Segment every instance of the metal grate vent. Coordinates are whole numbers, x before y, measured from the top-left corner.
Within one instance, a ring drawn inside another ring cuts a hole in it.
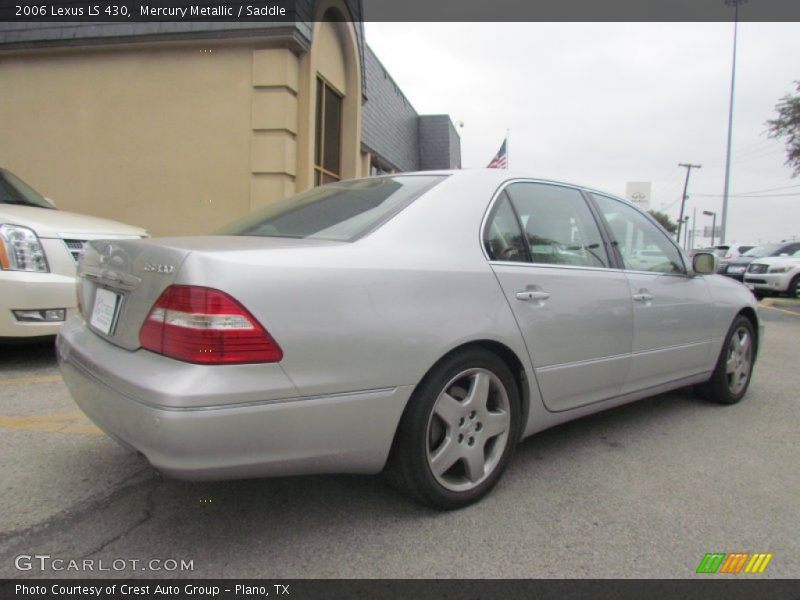
[[[64,242],[68,249],[75,263],[77,263],[82,253],[87,240],[65,239]]]

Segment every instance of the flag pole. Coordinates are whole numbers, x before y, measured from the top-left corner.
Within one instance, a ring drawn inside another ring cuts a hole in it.
[[[510,162],[509,151],[509,130],[507,127],[506,136],[506,168],[508,171]]]

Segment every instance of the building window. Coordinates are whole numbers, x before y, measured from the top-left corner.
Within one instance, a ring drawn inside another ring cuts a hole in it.
[[[317,77],[316,104],[315,161],[315,185],[319,185],[341,180],[341,145],[342,111],[342,98],[322,77]]]

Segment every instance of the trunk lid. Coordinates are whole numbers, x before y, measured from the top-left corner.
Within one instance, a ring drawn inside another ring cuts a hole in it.
[[[150,243],[146,240],[97,240],[88,242],[78,268],[78,297],[80,311],[95,333],[115,344],[131,350],[139,348],[139,331],[144,320],[155,302],[165,289],[174,282],[180,267],[188,254],[188,250]],[[102,309],[108,311],[104,322],[99,314]],[[111,310],[107,308],[109,301],[115,302]],[[110,296],[102,290],[110,292],[115,296]]]
[[[225,281],[189,281],[189,275],[181,276],[181,268],[192,254],[193,267],[186,271],[205,272],[206,258],[229,260],[234,263],[239,253],[251,256],[258,251],[258,263],[265,267],[269,262],[267,254],[275,255],[296,248],[326,245],[343,245],[339,242],[304,239],[227,236],[207,236],[203,237],[164,238],[133,240],[95,240],[88,243],[78,267],[78,297],[80,310],[93,332],[114,344],[130,350],[141,348],[139,336],[142,325],[153,306],[166,288],[173,284],[193,284],[225,290]]]

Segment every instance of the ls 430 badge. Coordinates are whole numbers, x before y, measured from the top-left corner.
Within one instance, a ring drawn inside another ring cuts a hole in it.
[[[173,273],[174,269],[174,265],[166,264],[153,264],[149,263],[144,266],[144,272],[149,272],[163,274],[169,274]]]

